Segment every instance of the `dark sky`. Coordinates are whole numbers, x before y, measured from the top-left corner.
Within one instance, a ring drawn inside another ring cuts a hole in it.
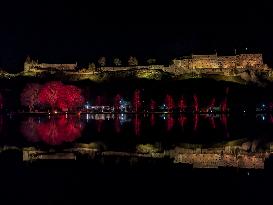
[[[169,59],[193,53],[199,54],[206,53],[214,53],[215,49],[220,54],[234,54],[234,48],[241,52],[247,47],[249,52],[263,52],[266,62],[273,67],[273,61],[271,57],[273,53],[273,33],[272,28],[273,14],[272,3],[260,1],[240,3],[229,1],[219,1],[219,4],[207,1],[201,4],[195,1],[174,3],[161,3],[155,2],[148,4],[126,3],[118,3],[110,4],[105,2],[97,3],[67,3],[67,1],[60,1],[52,3],[48,1],[39,1],[33,2],[25,1],[20,3],[9,1],[0,5],[0,67],[13,72],[22,70],[24,60],[29,55],[41,62],[56,63],[72,63],[77,62],[83,65],[96,60],[100,56],[106,56],[109,60],[115,57],[120,57],[124,61],[131,55],[136,55],[142,62],[151,57],[156,58],[161,63],[168,63]]]

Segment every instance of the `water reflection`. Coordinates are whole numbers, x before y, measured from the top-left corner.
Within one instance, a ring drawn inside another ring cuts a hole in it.
[[[141,126],[141,122],[140,117],[137,113],[133,119],[133,122],[134,132],[136,136],[139,136],[140,134]]]
[[[65,115],[45,117],[30,117],[21,122],[21,131],[26,138],[31,142],[35,142],[42,141],[51,145],[57,145],[66,142],[71,142],[81,136],[91,136],[103,138],[114,135],[131,136],[157,136],[172,136],[180,139],[193,138],[191,137],[206,139],[205,135],[218,140],[226,139],[232,137],[242,138],[272,136],[273,132],[273,118],[271,114],[261,114],[254,117],[237,116],[233,117],[223,114],[206,114],[202,115],[198,114],[188,115],[182,114],[178,115],[168,114],[153,114],[144,115],[136,114],[89,114],[78,116]],[[0,116],[0,133],[4,122]],[[87,125],[86,129],[83,128]]]
[[[85,125],[75,117],[70,117],[66,118],[64,115],[59,117],[52,117],[49,119],[42,121],[36,118],[31,117],[21,123],[21,131],[26,138],[31,142],[36,142],[41,141],[49,145],[59,145],[66,142],[74,142],[77,138],[81,136],[81,133]]]

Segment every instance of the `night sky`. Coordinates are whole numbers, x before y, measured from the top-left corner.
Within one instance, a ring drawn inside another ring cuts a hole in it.
[[[159,63],[168,64],[169,60],[183,55],[213,53],[232,55],[236,47],[238,53],[243,52],[247,46],[249,52],[263,52],[266,63],[273,67],[273,33],[272,29],[273,13],[273,3],[260,1],[255,3],[246,2],[242,3],[222,0],[220,5],[207,1],[203,3],[193,1],[186,3],[181,0],[180,5],[154,2],[153,4],[139,4],[131,2],[127,4],[115,2],[111,5],[105,2],[97,3],[68,3],[64,0],[53,3],[46,1],[27,2],[17,2],[7,1],[10,3],[1,3],[0,19],[0,67],[12,72],[23,70],[23,63],[28,55],[39,60],[39,62],[58,63],[73,63],[78,62],[79,65],[85,65],[89,62],[97,62],[98,56],[106,56],[109,62],[115,57],[119,57],[125,62],[129,55],[133,55],[138,57],[143,64],[148,58],[157,58]]]

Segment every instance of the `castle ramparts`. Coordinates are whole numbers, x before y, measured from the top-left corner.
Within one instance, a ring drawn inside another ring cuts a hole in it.
[[[147,65],[142,66],[138,65],[126,66],[97,66],[93,64],[87,68],[78,68],[77,63],[73,64],[56,64],[38,63],[38,61],[34,61],[29,59],[28,58],[24,65],[24,72],[32,72],[55,71],[61,71],[65,73],[72,74],[80,74],[91,75],[103,72],[115,72],[124,71],[128,72],[133,71],[140,72],[144,71],[151,72],[156,71],[161,71],[175,75],[181,75],[189,73],[196,74],[217,74],[227,76],[234,76],[239,75],[246,71],[249,71],[253,73],[262,73],[268,75],[272,70],[266,65],[268,64],[264,64],[262,54],[241,54],[230,56],[219,56],[216,54],[211,55],[196,55],[186,56],[172,60],[171,64],[167,66],[163,65]]]

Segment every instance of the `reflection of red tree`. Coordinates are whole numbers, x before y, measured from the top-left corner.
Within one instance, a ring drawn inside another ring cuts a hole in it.
[[[197,114],[195,114],[194,117],[194,130],[195,132],[198,128],[199,119],[199,115]]]
[[[229,137],[228,127],[227,124],[227,115],[223,114],[220,116],[221,123],[223,124],[224,128],[225,136]]]
[[[114,121],[115,131],[118,133],[120,133],[121,129],[120,119],[118,115],[116,116],[115,117]]]
[[[167,131],[169,131],[173,128],[174,124],[174,120],[172,116],[172,115],[169,114],[167,117]]]
[[[97,121],[96,119],[96,125],[97,131],[99,134],[102,130],[103,120],[102,119],[98,119]]]
[[[271,113],[269,116],[269,121],[272,125],[273,123],[273,117]]]
[[[45,122],[38,123],[32,118],[30,118],[26,121],[22,123],[21,128],[22,133],[27,137],[29,141],[36,142],[40,140],[50,145],[59,145],[66,142],[71,142],[80,137],[83,127],[84,126],[80,123],[76,123],[76,118],[67,119],[63,116],[60,118],[54,118]]]
[[[179,122],[182,128],[184,128],[185,124],[187,120],[186,116],[182,115],[180,115],[178,119]]]
[[[25,121],[22,122],[21,125],[20,129],[23,134],[27,139],[28,141],[33,142],[38,142],[39,140],[39,136],[37,134],[37,130],[38,122],[35,121],[35,118],[29,117],[31,118],[29,118]]]
[[[221,112],[227,112],[227,98],[225,98],[222,102],[220,106],[221,110]]]
[[[3,106],[4,103],[3,100],[4,102],[2,94],[0,92],[0,110],[3,109]]]
[[[150,119],[150,125],[153,127],[155,124],[155,114],[152,113]]]
[[[133,120],[134,131],[136,136],[139,136],[140,135],[141,123],[140,119],[138,115],[135,115],[135,118]]]
[[[209,116],[209,121],[212,128],[215,129],[216,127],[215,120],[213,116]]]
[[[3,131],[4,123],[3,117],[1,114],[0,117],[0,133],[1,135]]]

